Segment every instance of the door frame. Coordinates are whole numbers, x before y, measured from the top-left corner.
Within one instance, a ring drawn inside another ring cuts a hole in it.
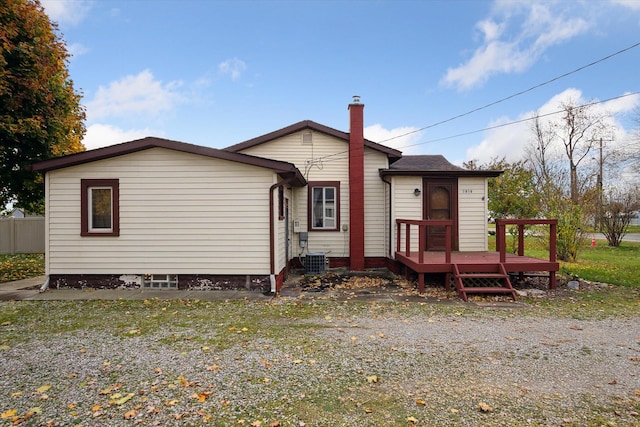
[[[423,177],[423,210],[422,215],[423,219],[428,219],[430,206],[430,193],[431,187],[444,184],[451,186],[450,197],[450,204],[449,209],[452,222],[451,233],[452,234],[451,239],[452,250],[459,250],[459,241],[458,219],[459,215],[458,194],[458,178],[456,177],[441,178]],[[426,244],[425,250],[428,250],[428,238]]]

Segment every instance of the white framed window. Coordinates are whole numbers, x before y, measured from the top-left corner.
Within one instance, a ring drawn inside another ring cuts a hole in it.
[[[89,187],[88,190],[89,215],[88,220],[88,231],[94,233],[111,233],[113,230],[112,212],[113,214],[113,196],[111,187]]]
[[[116,179],[83,179],[81,182],[81,236],[119,236],[119,181]]]
[[[311,230],[322,231],[334,231],[338,229],[339,223],[339,182],[309,182],[309,222]]]
[[[178,289],[178,276],[169,274],[145,274],[143,282],[143,288],[156,289]]]

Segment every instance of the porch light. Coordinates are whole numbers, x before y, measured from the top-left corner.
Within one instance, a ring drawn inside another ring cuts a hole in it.
[[[417,197],[421,194],[421,190],[419,188],[415,188],[413,192],[413,194]]]

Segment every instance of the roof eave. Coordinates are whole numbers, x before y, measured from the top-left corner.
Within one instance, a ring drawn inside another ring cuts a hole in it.
[[[381,177],[390,176],[410,176],[433,177],[479,177],[494,178],[499,176],[504,171],[490,171],[472,170],[450,171],[442,170],[444,171],[422,170],[404,170],[384,169],[380,169],[379,173]]]

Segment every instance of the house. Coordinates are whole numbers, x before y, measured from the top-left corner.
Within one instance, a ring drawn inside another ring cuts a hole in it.
[[[449,219],[452,226],[425,227],[427,250],[444,250],[449,240],[452,251],[487,251],[487,179],[500,173],[495,171],[470,171],[454,166],[440,156],[402,156],[401,152],[364,138],[364,106],[356,96],[349,106],[350,132],[344,132],[307,120],[221,150],[152,137],[35,163],[32,169],[45,173],[46,201],[46,268],[50,286],[133,287],[214,289],[239,288],[279,291],[291,265],[303,264],[309,255],[321,255],[332,267],[344,266],[356,271],[379,266],[399,271],[397,242],[404,241],[398,234],[398,219],[428,220]],[[419,240],[417,234],[409,238],[414,246]]]

